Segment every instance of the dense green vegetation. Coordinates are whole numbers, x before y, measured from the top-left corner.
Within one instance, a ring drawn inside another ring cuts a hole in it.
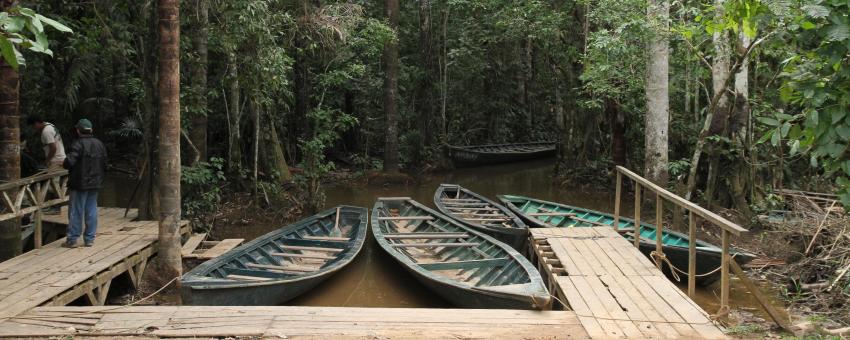
[[[411,174],[447,167],[441,146],[560,139],[558,177],[572,183],[607,182],[606,173],[617,163],[636,169],[662,169],[650,177],[700,202],[734,208],[746,215],[766,207],[773,188],[792,187],[822,191],[841,190],[844,203],[850,205],[850,160],[846,151],[850,134],[850,27],[847,1],[737,0],[691,1],[580,0],[576,1],[428,0],[395,2],[399,25],[386,19],[392,1],[181,0],[181,101],[183,165],[196,168],[186,172],[184,195],[200,198],[184,208],[195,213],[222,194],[200,189],[225,180],[230,191],[253,192],[255,196],[276,196],[283,184],[293,181],[307,194],[307,206],[321,206],[321,181],[341,163],[357,170],[383,169],[385,159]],[[12,8],[0,18],[3,30],[0,46],[8,62],[28,61],[21,69],[21,116],[38,114],[64,128],[83,115],[93,120],[99,135],[110,143],[116,166],[142,174],[156,173],[158,116],[157,91],[158,74],[156,1],[94,1],[83,2],[47,1],[20,3],[34,10]],[[142,190],[148,212],[156,211],[155,182],[147,181]],[[24,175],[32,173],[40,155],[36,147],[24,151]],[[61,31],[75,33],[46,35],[34,18]],[[19,39],[23,27],[29,28],[33,38]],[[10,59],[12,42],[23,54]],[[394,70],[394,81],[385,80],[385,70]],[[645,127],[669,126],[668,131]]]

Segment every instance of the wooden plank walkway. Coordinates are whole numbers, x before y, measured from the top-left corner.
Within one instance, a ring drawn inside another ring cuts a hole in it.
[[[592,338],[702,338],[717,339],[725,337],[724,333],[711,321],[707,313],[691,300],[627,240],[609,227],[594,227],[590,228],[531,228],[530,251],[535,257],[542,275],[547,281],[551,293],[573,310],[584,327]]]
[[[103,306],[99,307],[39,307],[0,324],[0,337],[121,336],[187,337],[256,337],[281,339],[302,337],[317,338],[456,338],[567,339],[588,337],[574,312],[566,311],[486,310],[462,309],[378,308],[268,306],[254,307],[190,306],[137,306],[127,307]]]
[[[125,218],[123,208],[99,208],[98,234],[93,247],[82,247],[71,249],[61,247],[63,238],[4,262],[0,263],[0,321],[41,305],[61,306],[85,296],[92,305],[102,305],[105,301],[112,279],[126,272],[134,285],[138,283],[147,264],[148,259],[155,254],[158,230],[158,221],[131,221],[137,216],[134,210]],[[48,222],[67,224],[67,212],[65,208],[60,215],[46,215],[44,220]],[[181,232],[188,232],[188,222],[184,220]]]

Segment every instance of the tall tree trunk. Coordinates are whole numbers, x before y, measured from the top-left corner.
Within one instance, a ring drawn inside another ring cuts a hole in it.
[[[306,39],[300,35],[295,38],[296,53],[295,51],[294,72],[295,100],[294,116],[296,120],[297,135],[295,137],[299,137],[305,139],[309,139],[312,135],[309,118],[307,116],[311,107],[310,88],[310,77],[308,60]],[[303,10],[307,11],[307,4]]]
[[[387,42],[384,48],[383,59],[384,69],[384,110],[386,117],[386,135],[384,153],[384,172],[396,172],[399,170],[398,139],[398,110],[397,105],[399,64],[398,55],[398,41],[396,36],[392,40]],[[385,0],[385,6],[389,24],[398,36],[399,20],[399,0]]]
[[[195,94],[194,98],[196,102],[193,105],[197,111],[192,113],[191,122],[190,139],[197,149],[199,161],[203,162],[207,160],[207,130],[208,120],[207,116],[208,112],[207,87],[208,49],[208,25],[209,21],[208,14],[209,3],[208,0],[192,0],[192,16],[194,20],[191,21],[192,27],[190,31],[192,44],[197,55],[197,59],[191,69],[190,82]]]
[[[20,122],[19,99],[20,80],[18,72],[0,58],[0,182],[7,181],[14,181],[20,178],[21,155],[20,142]],[[12,219],[0,222],[0,262],[21,254],[22,250],[21,243],[21,231],[19,219]],[[5,11],[14,6],[17,1],[3,0],[0,4],[0,10]]]
[[[267,172],[270,173],[277,173],[277,183],[282,185],[292,181],[292,176],[287,163],[284,153],[283,144],[279,138],[275,125],[275,123],[270,114],[267,114],[268,118],[267,123],[268,127],[263,135],[264,139],[263,146],[270,148],[270,149],[262,155],[268,159]]]
[[[732,157],[734,170],[729,180],[729,189],[735,209],[748,217],[752,214],[749,205],[749,186],[753,185],[748,162],[749,147],[748,140],[748,126],[750,118],[749,91],[748,61],[744,59],[743,64],[735,75],[735,86],[734,115],[730,122],[731,138],[734,148],[738,152]],[[740,32],[740,46],[746,47],[750,44],[747,36]]]
[[[261,116],[260,109],[254,98],[250,98],[248,105],[251,112],[253,125],[252,152],[252,158],[253,162],[252,171],[252,187],[255,203],[259,203],[259,197],[258,192],[259,186],[258,182],[259,164],[259,142],[260,138]]]
[[[620,106],[616,101],[608,99],[606,102],[606,107],[611,125],[612,143],[611,147],[612,159],[615,165],[626,166],[626,150],[627,150],[625,134],[626,133],[625,118],[625,114]]]
[[[527,129],[526,131],[533,131],[534,127],[534,115],[533,104],[531,96],[532,88],[534,83],[533,60],[533,45],[531,37],[525,37],[523,49],[523,79],[522,83],[523,93],[522,92],[524,106],[523,109],[525,113],[525,125]]]
[[[662,186],[666,184],[668,179],[668,141],[669,119],[669,54],[667,33],[668,29],[669,9],[669,0],[648,0],[647,14],[650,24],[653,29],[648,45],[648,57],[645,89],[647,110],[645,117],[645,176],[651,181]]]
[[[160,74],[158,87],[160,120],[159,133],[159,181],[160,192],[159,247],[158,257],[161,263],[160,278],[167,279],[179,277],[182,273],[180,222],[181,218],[181,189],[180,185],[181,173],[180,144],[181,125],[180,112],[180,47],[179,0],[158,0],[159,34],[159,66]]]
[[[729,99],[726,93],[727,85],[730,75],[730,52],[728,35],[726,31],[714,32],[713,39],[715,51],[712,68],[712,79],[713,93],[712,98],[709,102],[709,108],[691,160],[691,167],[689,173],[685,199],[690,199],[696,189],[698,172],[701,155],[705,146],[707,137],[716,134],[722,134],[728,120],[729,110]],[[726,0],[715,0],[715,20],[722,21],[725,14],[724,5]],[[713,187],[709,186],[706,189],[706,198],[711,199]],[[711,175],[707,181],[712,182]],[[717,169],[716,166],[710,168]]]
[[[229,132],[227,162],[228,164],[228,172],[232,174],[238,174],[242,167],[241,138],[241,98],[238,69],[238,64],[235,53],[228,53],[227,64],[227,104],[228,126]]]
[[[435,69],[434,65],[433,44],[431,18],[431,0],[419,0],[419,50],[422,60],[422,65],[423,77],[420,92],[421,104],[419,107],[419,129],[422,136],[416,161],[417,163],[422,164],[425,160],[425,151],[435,145],[434,136],[434,126],[440,124],[435,124],[434,75]]]

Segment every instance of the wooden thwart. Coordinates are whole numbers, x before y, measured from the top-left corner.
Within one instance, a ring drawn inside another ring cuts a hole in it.
[[[336,258],[335,256],[331,256],[320,254],[301,254],[289,253],[285,253],[273,252],[275,253],[270,253],[270,255],[283,257],[288,258],[299,258],[314,259],[318,259],[331,260]]]
[[[227,279],[230,279],[244,281],[270,281],[274,279],[269,278],[252,276],[242,275],[231,274],[226,276]]]
[[[397,220],[434,220],[434,216],[379,216],[378,219],[381,220],[388,220],[392,221]]]
[[[341,252],[345,249],[335,248],[316,247],[306,246],[298,246],[284,245],[279,247],[286,250],[293,250],[310,251],[323,252],[327,252],[336,253]]]
[[[470,234],[464,233],[452,233],[440,232],[438,233],[406,233],[386,234],[382,235],[387,239],[447,239],[464,238],[468,238]]]
[[[320,236],[316,236],[306,235],[308,236],[303,236],[303,239],[310,240],[324,241],[341,242],[347,242],[351,240],[348,238],[342,237]]]
[[[481,244],[479,243],[451,243],[433,242],[431,243],[407,243],[391,244],[392,247],[405,248],[410,248],[433,247],[475,247]]]
[[[271,265],[263,264],[249,263],[245,265],[253,268],[267,269],[274,270],[286,271],[299,272],[310,272],[315,271],[319,268],[296,266],[288,265],[290,266],[278,265]]]

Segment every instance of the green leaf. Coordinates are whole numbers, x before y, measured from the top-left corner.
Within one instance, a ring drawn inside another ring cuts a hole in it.
[[[779,129],[775,129],[773,133],[771,139],[771,144],[774,146],[778,146],[781,138]]]
[[[781,137],[786,137],[791,127],[791,125],[789,122],[785,122],[781,127],[780,129]]]
[[[49,26],[62,32],[69,33],[73,33],[72,29],[55,20],[36,14],[37,18]]]
[[[819,5],[804,5],[801,9],[808,15],[813,18],[824,18],[829,16],[830,12],[829,8]]]
[[[817,26],[813,23],[807,20],[804,20],[800,25],[803,29],[808,30],[810,30],[816,28]]]
[[[829,111],[832,119],[832,124],[836,124],[842,120],[845,117],[846,113],[844,110],[838,109],[834,109]]]
[[[18,71],[19,65],[13,44],[4,36],[0,34],[0,53],[3,57],[6,63],[10,65],[14,69]]]
[[[780,123],[777,119],[769,117],[757,117],[757,120],[762,123],[769,126],[775,127],[780,125]]]
[[[850,36],[850,27],[845,23],[834,24],[829,26],[826,30],[826,40],[836,42],[847,40]]]
[[[774,130],[770,130],[761,137],[756,143],[757,144],[762,144],[771,139],[772,136],[775,129]]]
[[[846,141],[850,140],[850,127],[849,127],[845,125],[840,125],[834,128],[839,137]]]

